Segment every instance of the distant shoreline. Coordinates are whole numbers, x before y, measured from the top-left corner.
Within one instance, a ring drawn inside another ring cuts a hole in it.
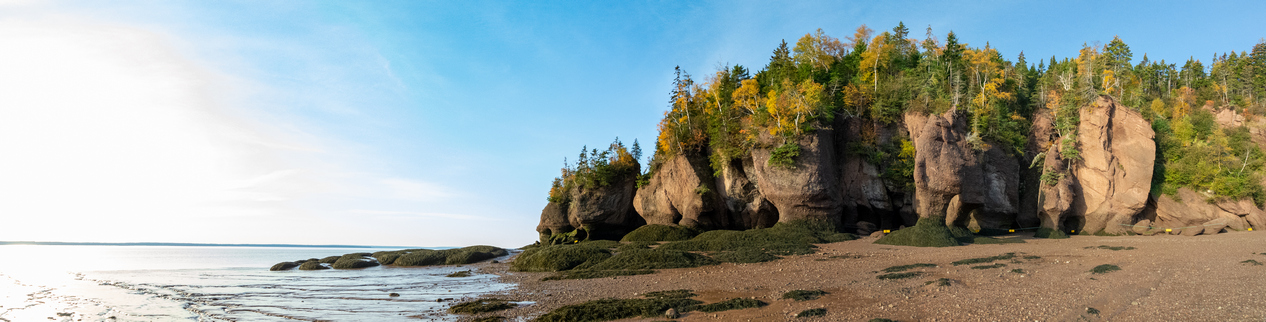
[[[102,242],[46,242],[24,241],[0,241],[0,245],[38,245],[61,246],[176,246],[189,247],[193,246],[210,247],[278,247],[301,248],[422,248],[420,247],[396,246],[375,246],[353,245],[311,245],[289,244],[224,244],[202,243],[173,243],[151,242],[112,243]],[[448,248],[446,247],[424,247],[427,248]]]

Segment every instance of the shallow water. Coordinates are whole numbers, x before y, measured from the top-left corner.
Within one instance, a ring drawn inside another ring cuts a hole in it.
[[[45,246],[5,245],[0,248],[0,321],[369,321],[456,320],[443,312],[454,300],[512,288],[512,284],[498,283],[495,275],[479,274],[461,278],[449,278],[444,276],[467,268],[450,266],[411,268],[377,267],[357,270],[287,271],[273,272],[266,269],[276,262],[357,252],[370,252],[390,249],[247,247],[119,246]]]

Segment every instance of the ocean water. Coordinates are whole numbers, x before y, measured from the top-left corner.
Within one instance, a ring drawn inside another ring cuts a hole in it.
[[[444,276],[467,268],[451,266],[409,268],[379,267],[354,270],[289,271],[269,272],[269,267],[277,262],[361,252],[393,250],[382,248],[203,247],[181,246],[78,246],[0,245],[0,322],[32,321],[451,321],[457,318],[444,312],[453,301],[513,288],[512,284],[499,283],[495,275],[479,274],[461,278],[450,278]]]

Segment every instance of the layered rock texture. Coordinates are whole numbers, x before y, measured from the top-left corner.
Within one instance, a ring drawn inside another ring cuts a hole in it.
[[[840,117],[790,142],[763,133],[757,136],[749,154],[718,161],[707,148],[679,152],[657,161],[656,169],[639,183],[631,177],[604,187],[569,191],[570,201],[547,203],[537,229],[545,242],[563,233],[576,238],[614,238],[643,224],[677,225],[699,230],[766,228],[776,223],[809,219],[834,223],[843,231],[867,236],[876,231],[901,229],[930,220],[944,221],[951,230],[980,232],[1016,230],[1118,235],[1168,233],[1190,235],[1259,229],[1266,224],[1266,213],[1250,199],[1218,200],[1200,192],[1182,188],[1176,195],[1161,195],[1152,188],[1158,148],[1150,123],[1139,113],[1104,95],[1080,109],[1075,138],[1061,138],[1047,109],[1035,111],[1026,146],[1011,148],[973,136],[965,113],[953,109],[941,114],[906,113],[896,124],[884,124],[859,118]],[[882,147],[908,147],[912,149],[910,172],[895,171],[900,165],[874,161]],[[771,162],[777,148],[790,144],[800,148],[790,165]],[[1245,123],[1244,117],[1232,112],[1217,113],[1219,123],[1229,126]],[[1067,160],[1058,142],[1072,139],[1078,154]]]

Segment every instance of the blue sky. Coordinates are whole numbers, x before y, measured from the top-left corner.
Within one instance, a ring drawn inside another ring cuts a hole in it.
[[[1266,35],[1266,5],[1260,2],[1053,3],[1028,1],[914,2],[742,2],[228,1],[153,1],[81,2],[0,1],[0,40],[8,52],[1,59],[0,148],[12,157],[0,162],[0,190],[19,201],[0,205],[0,240],[216,242],[444,246],[487,244],[517,247],[531,242],[549,183],[566,157],[573,160],[581,146],[603,147],[615,138],[652,145],[676,65],[702,79],[720,64],[740,64],[759,71],[781,39],[790,42],[818,28],[840,39],[862,24],[883,32],[903,21],[919,39],[928,25],[941,40],[950,29],[971,46],[991,45],[1012,61],[1022,49],[1031,60],[1073,56],[1083,43],[1106,43],[1119,34],[1136,55],[1182,63],[1190,55],[1207,62],[1214,53],[1248,50]]]

